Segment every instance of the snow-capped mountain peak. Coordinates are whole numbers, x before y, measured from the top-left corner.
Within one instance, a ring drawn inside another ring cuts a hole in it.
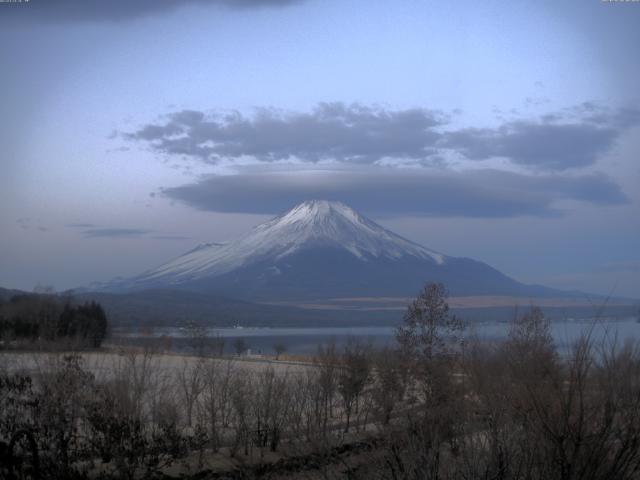
[[[255,227],[249,232],[235,241],[224,244],[203,244],[181,256],[157,268],[144,273],[128,282],[132,286],[150,283],[175,284],[223,275],[238,268],[262,263],[273,272],[279,271],[276,264],[286,260],[290,255],[315,248],[331,248],[348,252],[360,261],[367,262],[374,259],[390,259],[413,258],[439,265],[443,264],[447,257],[401,237],[389,231],[340,202],[321,200],[311,200],[301,203],[282,215]]]
[[[340,202],[335,202],[324,200],[308,200],[296,206],[286,213],[262,225],[266,227],[275,223],[282,224],[288,224],[297,223],[309,225],[315,225],[325,223],[331,219],[341,218],[356,223],[362,220],[360,215],[352,209]]]
[[[554,292],[542,287],[524,285],[484,263],[468,258],[445,256],[395,234],[341,203],[324,200],[313,200],[301,203],[285,213],[255,227],[243,236],[231,242],[202,244],[188,252],[158,267],[133,278],[121,279],[95,286],[96,290],[118,291],[178,289],[217,294],[254,301],[334,299],[338,298],[405,297],[413,295],[428,281],[441,282],[457,295],[548,295]]]
[[[284,214],[255,228],[253,234],[259,234],[262,245],[277,245],[285,249],[276,255],[279,259],[303,248],[320,246],[344,248],[363,261],[371,257],[399,258],[405,256],[412,256],[431,259],[437,263],[444,262],[444,256],[403,238],[385,229],[342,203],[323,200],[312,200],[303,202]]]

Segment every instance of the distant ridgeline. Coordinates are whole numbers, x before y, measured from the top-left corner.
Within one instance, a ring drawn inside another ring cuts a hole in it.
[[[54,342],[64,340],[71,340],[79,346],[88,347],[99,347],[107,334],[107,318],[101,305],[93,301],[78,305],[74,305],[69,298],[61,297],[55,295],[31,294],[20,294],[12,297],[6,302],[0,301],[0,345],[18,345],[24,341],[41,341]]]

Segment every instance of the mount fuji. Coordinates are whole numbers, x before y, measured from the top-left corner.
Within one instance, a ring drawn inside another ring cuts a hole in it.
[[[204,244],[158,267],[131,278],[117,280],[95,286],[94,290],[125,292],[153,289],[176,289],[212,293],[253,300],[282,300],[332,298],[337,297],[414,296],[426,281],[444,282],[452,295],[556,296],[562,292],[540,286],[522,284],[484,263],[467,258],[452,257],[434,251],[391,232],[342,203],[323,200],[312,200],[300,204],[282,215],[255,227],[239,239],[225,244],[215,243]]]

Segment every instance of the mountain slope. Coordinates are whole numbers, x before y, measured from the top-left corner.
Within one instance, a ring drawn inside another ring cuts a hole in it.
[[[252,264],[271,263],[276,264],[288,257],[309,249],[330,248],[345,250],[357,259],[365,262],[371,259],[398,259],[407,256],[442,264],[444,256],[409,241],[383,228],[340,203],[323,201],[309,201],[299,205],[287,213],[254,228],[251,232],[234,242],[226,244],[206,244],[134,279],[134,284],[159,281],[163,284],[179,284],[225,274]],[[274,267],[273,273],[278,274]]]
[[[128,291],[155,288],[176,288],[218,293],[240,298],[263,299],[325,298],[329,297],[414,295],[426,281],[439,281],[445,283],[453,295],[527,295],[536,296],[553,295],[555,291],[542,287],[523,285],[485,264],[474,260],[447,256],[410,241],[386,229],[339,202],[316,200],[302,203],[286,213],[256,227],[238,240],[224,244],[204,244],[181,256],[134,278],[114,281],[97,289],[115,291]]]

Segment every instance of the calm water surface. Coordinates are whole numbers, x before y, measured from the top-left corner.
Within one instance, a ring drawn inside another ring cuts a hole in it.
[[[329,327],[327,328],[213,328],[207,330],[207,336],[224,338],[225,351],[232,353],[234,342],[241,337],[253,353],[273,354],[273,345],[280,343],[286,345],[288,353],[307,354],[315,352],[319,345],[335,341],[338,347],[342,347],[350,338],[354,337],[378,347],[394,344],[395,327]],[[630,318],[622,320],[595,322],[591,320],[560,321],[552,323],[552,335],[559,349],[564,351],[584,333],[589,332],[596,341],[604,339],[623,342],[627,339],[640,339],[640,324],[634,319]],[[170,343],[172,349],[179,351],[188,350],[190,344],[189,333],[186,329],[174,327],[164,327],[145,332],[115,331],[114,338],[134,343],[152,342],[164,337],[164,341]],[[466,335],[473,336],[485,341],[499,341],[506,338],[508,331],[508,323],[477,323],[468,328]]]

